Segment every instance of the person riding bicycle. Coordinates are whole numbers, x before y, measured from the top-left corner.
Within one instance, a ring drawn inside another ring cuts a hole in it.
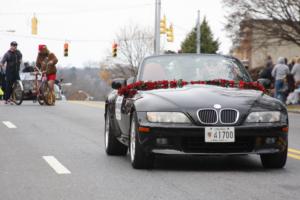
[[[36,66],[43,72],[46,73],[49,87],[51,93],[54,100],[55,100],[54,85],[56,78],[56,74],[57,70],[55,65],[57,64],[58,60],[55,55],[55,54],[49,51],[46,45],[39,45],[38,48],[39,51],[36,62]]]
[[[4,98],[5,100],[5,104],[6,104],[11,101],[10,100],[12,92],[12,88],[15,81],[20,80],[19,69],[20,71],[20,65],[22,61],[22,54],[17,48],[17,42],[13,41],[10,44],[10,48],[4,55],[0,63],[0,67],[2,68],[6,63],[5,79],[5,83],[6,87],[5,90],[5,94]]]

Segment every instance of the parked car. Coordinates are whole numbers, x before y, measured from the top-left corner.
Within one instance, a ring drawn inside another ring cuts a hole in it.
[[[148,57],[140,64],[137,76],[129,79],[117,79],[112,82],[113,91],[108,95],[105,107],[105,150],[108,155],[126,155],[129,148],[131,164],[135,168],[148,168],[152,166],[156,154],[219,155],[259,154],[264,168],[284,168],[287,159],[288,137],[288,116],[286,108],[280,101],[265,94],[264,89],[258,82],[252,82],[251,78],[240,61],[232,57],[217,55],[178,54],[180,55],[165,55]]]

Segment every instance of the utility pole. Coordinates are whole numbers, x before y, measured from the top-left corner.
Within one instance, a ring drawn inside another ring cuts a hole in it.
[[[197,37],[196,42],[197,50],[197,54],[200,54],[201,52],[201,38],[200,40],[201,36],[200,23],[200,10],[198,10],[197,23],[196,21]]]
[[[160,26],[161,10],[161,0],[155,0],[155,31],[154,48],[154,53],[155,55],[159,55],[160,51]]]

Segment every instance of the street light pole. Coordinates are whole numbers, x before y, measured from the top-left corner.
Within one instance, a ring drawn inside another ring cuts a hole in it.
[[[161,0],[155,0],[155,31],[154,48],[154,53],[155,55],[159,55],[160,53],[160,26],[161,10]]]
[[[200,23],[200,10],[198,10],[197,23],[196,22],[197,32],[197,37],[196,42],[197,50],[197,54],[200,54],[201,52],[201,38],[200,40],[201,36]]]

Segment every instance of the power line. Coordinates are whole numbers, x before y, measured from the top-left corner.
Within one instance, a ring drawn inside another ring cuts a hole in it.
[[[13,37],[25,38],[32,39],[42,40],[55,41],[59,41],[76,42],[81,42],[86,43],[95,42],[99,43],[112,42],[112,40],[108,40],[94,39],[78,39],[70,38],[72,39],[49,37],[44,37],[29,35],[15,34],[11,34],[3,32],[4,33],[0,32],[0,35],[7,35]],[[146,40],[150,40],[154,38],[152,37],[143,37],[139,38],[125,39],[122,38],[118,41],[122,42],[131,41]]]
[[[180,30],[181,32],[185,32],[185,33],[189,31],[190,30],[188,30],[185,28],[181,26],[179,26],[175,24],[172,25],[178,29],[176,30]]]
[[[82,39],[74,39],[58,38],[47,37],[33,36],[29,35],[13,34],[1,33],[1,35],[8,35],[14,37],[24,38],[33,39],[42,40],[57,41],[61,41],[78,42],[87,42],[85,43],[92,42],[100,42],[98,43],[106,42],[110,42],[110,40],[91,39],[90,40]]]

